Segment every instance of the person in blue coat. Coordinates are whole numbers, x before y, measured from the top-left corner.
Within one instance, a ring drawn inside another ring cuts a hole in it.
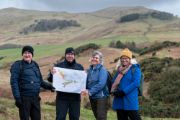
[[[96,119],[97,120],[106,120],[107,118],[108,100],[109,93],[108,90],[106,83],[107,83],[107,79],[108,75],[107,71],[103,65],[103,57],[102,53],[98,51],[94,51],[90,59],[91,64],[87,73],[87,80],[86,91],[83,91],[82,94],[88,94],[89,96],[90,101],[93,113]]]
[[[115,111],[116,110],[118,120],[130,120],[128,119],[135,120],[141,120],[140,113],[139,115],[138,109],[139,111],[138,94],[138,88],[140,85],[141,73],[140,66],[137,64],[131,64],[132,54],[132,53],[129,49],[125,48],[121,53],[120,56],[121,66],[119,67],[117,72],[113,78],[113,83],[112,87],[113,89],[111,94],[114,95],[113,103],[112,107]],[[134,69],[134,73],[132,75],[132,69]]]

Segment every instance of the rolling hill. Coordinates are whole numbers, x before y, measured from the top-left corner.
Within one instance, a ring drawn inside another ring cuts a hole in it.
[[[174,41],[180,41],[180,33],[179,35],[180,27],[180,19],[176,17],[172,20],[162,20],[156,19],[149,17],[146,18],[124,23],[118,23],[117,20],[124,16],[135,13],[142,14],[153,12],[156,10],[149,9],[142,7],[112,7],[101,10],[89,13],[77,13],[55,12],[49,12],[41,11],[25,10],[10,8],[0,10],[0,27],[1,25],[0,32],[0,45],[9,43],[20,44],[53,44],[70,42],[77,41],[82,41],[102,39],[129,41],[142,42],[163,41],[167,40]],[[80,25],[80,27],[68,27],[64,29],[56,29],[49,31],[43,32],[39,31],[35,32],[25,35],[20,33],[23,29],[34,24],[38,21],[43,20],[41,19],[50,20],[54,19],[59,20],[73,20],[77,21]]]

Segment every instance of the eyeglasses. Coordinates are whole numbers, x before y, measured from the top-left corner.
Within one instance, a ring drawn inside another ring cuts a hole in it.
[[[27,51],[26,51],[22,54],[33,54],[31,52]]]
[[[127,57],[121,57],[120,60],[123,61],[128,61],[131,60]]]

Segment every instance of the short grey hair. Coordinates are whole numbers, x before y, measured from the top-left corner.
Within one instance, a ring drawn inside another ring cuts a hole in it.
[[[98,60],[100,60],[100,64],[103,64],[103,54],[99,51],[93,51],[92,56],[92,57],[98,55],[100,59]]]

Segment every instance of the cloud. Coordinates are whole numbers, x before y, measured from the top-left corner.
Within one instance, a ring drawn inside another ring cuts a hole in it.
[[[169,12],[175,14],[173,15],[177,15],[180,16],[180,1],[179,0],[175,0],[172,2],[173,1],[169,1],[159,4],[154,4],[149,7],[155,9],[157,10]]]
[[[93,11],[101,9],[108,7],[115,6],[142,6],[155,9],[169,12],[173,13],[177,15],[180,15],[180,1],[178,0],[0,0],[0,8],[11,7],[13,7],[25,9],[32,9],[46,11],[58,11],[77,12],[84,12]]]

